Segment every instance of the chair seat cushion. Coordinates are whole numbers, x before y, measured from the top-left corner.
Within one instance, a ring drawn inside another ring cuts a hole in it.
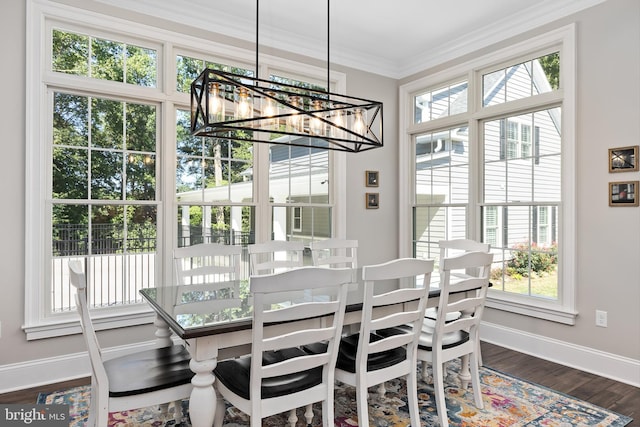
[[[262,399],[277,397],[293,393],[310,388],[322,383],[322,366],[303,372],[264,379],[261,388]],[[250,379],[251,357],[243,357],[221,361],[213,371],[219,381],[236,394],[245,399],[250,399]],[[264,353],[262,364],[264,366],[307,354],[299,348],[291,348]]]
[[[435,307],[431,307],[426,309],[425,314],[425,318],[427,319],[436,320],[437,318],[437,308]],[[459,319],[461,315],[461,312],[450,312],[445,315],[447,316],[446,317],[445,322],[451,322],[451,321]]]
[[[353,334],[341,339],[336,367],[345,371],[352,373],[356,373],[356,355],[360,334]],[[406,358],[406,349],[403,347],[393,349],[377,353],[369,354],[367,362],[367,371],[373,371],[392,366],[405,360]],[[384,337],[373,332],[370,337],[370,341],[374,342],[384,338]]]
[[[422,350],[432,351],[433,344],[434,332],[429,320],[430,319],[425,319],[425,323],[423,325],[419,340],[418,348]],[[456,331],[444,335],[442,342],[442,348],[445,349],[454,347],[469,341],[469,334],[464,331]],[[387,336],[402,333],[411,329],[411,325],[404,325],[399,327],[376,331],[377,333],[383,336]]]
[[[109,393],[111,397],[122,397],[135,395],[168,388],[189,383],[194,375],[189,366],[190,356],[187,350],[181,345],[173,346],[143,351],[119,357],[105,361],[104,365],[109,381]]]

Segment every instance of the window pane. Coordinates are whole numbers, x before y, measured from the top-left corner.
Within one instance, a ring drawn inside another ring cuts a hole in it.
[[[214,202],[218,201],[251,202],[253,198],[253,166],[252,143],[247,141],[234,141],[229,139],[194,137],[190,134],[190,113],[185,110],[178,110],[176,114],[177,138],[176,193],[179,201],[186,202]]]
[[[272,211],[273,218],[272,225],[272,240],[285,240],[302,241],[307,245],[313,240],[329,238],[332,234],[332,211],[331,207],[306,206],[273,206]],[[305,265],[311,265],[312,262],[310,254],[305,254]]]
[[[204,61],[194,58],[178,55],[176,59],[177,74],[176,89],[178,92],[189,93],[191,83],[204,69]]]
[[[126,83],[148,87],[156,87],[157,77],[157,54],[155,50],[131,45],[127,45],[126,50]]]
[[[156,177],[156,158],[155,154],[129,154],[126,164],[126,198],[129,200],[155,200]]]
[[[155,152],[156,142],[156,107],[151,105],[147,105],[128,103],[126,104],[125,119],[126,144],[128,150],[147,152]]]
[[[414,245],[416,257],[424,257],[430,259],[439,259],[439,254],[438,241],[443,240],[465,238],[467,230],[466,225],[467,207],[463,206],[454,206],[450,207],[444,206],[419,206],[414,209]]]
[[[123,118],[124,110],[124,103],[118,101],[100,98],[91,98],[91,144],[95,147],[123,149],[124,137],[124,122]]]
[[[230,245],[238,245],[245,248],[242,258],[241,277],[248,278],[249,270],[246,246],[255,243],[255,208],[247,206],[212,206],[189,204],[179,204],[176,217],[177,219],[178,239],[177,243],[178,247],[190,246],[201,243],[220,243]]]
[[[91,77],[99,79],[116,81],[120,82],[124,81],[123,77],[124,59],[124,44],[103,39],[93,38],[91,45]]]
[[[495,105],[552,91],[559,88],[560,59],[559,52],[544,56],[483,75],[483,106]]]
[[[423,194],[434,200],[438,199],[444,203],[467,203],[469,191],[468,184],[469,177],[468,136],[465,128],[456,128],[441,132],[422,134],[416,137],[416,194],[418,198],[418,203]]]
[[[57,30],[53,30],[52,63],[52,71],[69,74],[84,76],[88,76],[89,65],[88,61],[89,53],[89,37]]]
[[[53,313],[67,311],[75,307],[74,293],[68,278],[68,261],[89,255],[89,207],[85,205],[52,205],[52,249],[51,272],[51,290],[48,311]]]
[[[295,147],[273,144],[270,147],[270,172],[269,176],[270,196],[274,203],[328,203],[329,188],[328,181],[328,161],[329,155],[328,151],[303,147]]]
[[[53,148],[53,171],[52,176],[53,181],[52,196],[56,199],[86,199],[89,197],[88,190],[88,165],[87,150],[82,149],[60,148]]]
[[[548,201],[560,201],[561,162],[560,153],[561,142],[560,109],[556,108],[484,122],[484,199],[485,203]]]
[[[176,79],[176,88],[177,92],[190,93],[190,86],[194,79],[206,68],[223,71],[246,76],[254,76],[254,70],[250,70],[245,68],[217,63],[208,62],[202,59],[194,58],[182,55],[176,55],[176,70],[177,74]]]
[[[88,146],[88,119],[89,115],[88,111],[88,100],[86,96],[74,95],[56,92],[53,97],[54,106],[53,117],[53,143],[57,145],[78,146]]]
[[[53,222],[52,233],[53,255],[62,257],[84,255],[88,254],[89,247],[88,244],[89,211],[87,205],[69,205],[57,204],[53,205],[52,214]]]
[[[107,151],[91,151],[91,198],[105,200],[109,199],[116,200],[122,198],[123,176],[122,177],[123,157],[122,153],[111,152]]]
[[[420,123],[425,122],[439,118],[466,112],[467,110],[467,100],[468,84],[465,80],[454,84],[431,90],[419,94],[414,97],[414,123]]]

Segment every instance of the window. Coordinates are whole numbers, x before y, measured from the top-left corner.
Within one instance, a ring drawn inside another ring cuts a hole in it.
[[[61,92],[53,92],[52,208],[51,217],[52,251],[52,284],[51,301],[47,303],[48,310],[54,313],[68,310],[74,306],[66,278],[67,263],[71,258],[80,257],[87,259],[86,269],[89,276],[91,301],[92,306],[107,306],[138,301],[138,289],[153,284],[157,229],[156,180],[156,106]],[[140,272],[134,282],[128,273],[131,269]]]
[[[239,50],[226,62],[222,52],[212,52],[210,43],[198,43],[179,34],[136,25],[51,2],[34,2],[27,56],[31,79],[26,86],[43,89],[30,92],[27,126],[27,185],[34,190],[27,196],[27,249],[31,263],[26,269],[25,299],[26,303],[25,326],[28,340],[78,332],[67,268],[69,259],[85,259],[92,309],[99,311],[105,327],[119,327],[151,321],[152,315],[137,293],[141,287],[161,286],[173,280],[172,266],[165,262],[176,247],[205,242],[245,245],[270,238],[311,239],[343,233],[344,212],[335,203],[344,200],[343,189],[329,187],[334,173],[343,174],[343,157],[303,148],[281,151],[282,147],[232,140],[191,137],[190,132],[190,107],[189,84],[206,66],[252,76],[253,53]],[[270,74],[267,60],[259,72],[308,86],[322,80],[325,70],[288,63],[289,69]],[[344,90],[344,74],[331,73],[339,89]]]
[[[414,221],[415,253],[417,257],[435,258],[439,252],[437,242],[440,240],[465,237],[467,228],[467,220],[469,205],[469,189],[466,183],[469,175],[469,157],[468,136],[467,127],[457,127],[445,130],[415,135],[415,192]]]
[[[412,215],[400,217],[412,218],[412,222],[400,225],[413,238],[401,237],[401,249],[418,257],[438,258],[438,241],[444,239],[471,238],[490,243],[494,257],[491,277],[492,285],[489,306],[570,324],[574,323],[574,249],[571,245],[575,220],[573,192],[574,137],[573,133],[574,87],[574,30],[571,26],[476,60],[405,85],[399,90],[407,115],[401,115],[401,125],[407,131],[400,149],[401,158],[411,159],[412,166],[407,174],[401,167],[401,179],[411,183],[412,192],[401,196],[402,210],[412,207]]]
[[[286,146],[272,143],[269,148],[269,193],[272,206],[272,240],[293,240],[302,241],[307,244],[316,239],[332,237],[332,211],[329,198],[329,168],[331,153],[327,150],[297,146]],[[325,91],[325,87],[295,78],[284,76],[280,72],[269,75],[272,82],[296,85],[303,92],[305,87]],[[311,259],[307,256],[306,263],[311,263]],[[284,135],[280,138],[292,138]]]
[[[51,32],[51,71],[54,76],[60,74],[76,76],[78,83],[59,89],[49,85],[53,107],[46,113],[50,117],[52,141],[51,149],[50,223],[50,291],[45,293],[45,312],[50,315],[67,312],[75,306],[67,277],[67,261],[80,257],[85,260],[91,306],[106,307],[139,302],[138,290],[154,285],[158,220],[157,174],[158,146],[158,104],[143,98],[126,97],[127,86],[150,88],[156,87],[157,65],[157,49],[127,43],[104,37],[95,37],[64,29],[53,28]],[[107,80],[119,85],[107,96],[96,89],[100,80]],[[86,78],[90,79],[85,85],[79,84]]]
[[[301,232],[302,230],[302,208],[300,207],[294,207],[293,210],[292,226],[292,230],[295,232]]]
[[[467,92],[468,86],[466,81],[462,81],[440,87],[422,92],[414,97],[414,119],[415,123],[420,123],[425,122],[439,118],[467,112]]]

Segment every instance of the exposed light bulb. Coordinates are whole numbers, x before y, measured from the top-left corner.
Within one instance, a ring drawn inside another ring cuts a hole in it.
[[[247,89],[243,87],[240,87],[236,107],[236,119],[245,119],[252,118],[253,110],[252,105],[251,98]]]
[[[343,110],[338,110],[334,112],[331,118],[332,123],[335,125],[331,127],[331,136],[335,138],[344,138],[344,131],[338,127],[345,128],[345,116]]]
[[[317,135],[324,135],[323,128],[323,123],[318,116],[314,115],[310,120],[309,126],[311,132]],[[323,109],[322,101],[317,100],[313,100],[313,110],[317,111]]]
[[[361,109],[356,109],[354,113],[354,118],[352,131],[361,136],[364,136],[366,128],[365,119],[365,112]]]
[[[209,87],[209,103],[208,107],[209,121],[212,122],[220,122],[225,120],[225,108],[224,101],[220,87],[219,83],[212,83]]]
[[[272,118],[266,121],[265,124],[268,128],[273,128],[277,123],[277,119],[273,118],[273,117],[277,115],[277,104],[275,100],[269,97],[265,96],[262,99],[262,117]],[[275,96],[274,92],[266,92],[270,96]]]

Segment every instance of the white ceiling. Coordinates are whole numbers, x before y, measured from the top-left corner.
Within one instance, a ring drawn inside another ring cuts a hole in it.
[[[329,56],[331,64],[340,64],[395,78],[401,78],[592,6],[606,0],[338,0],[330,2]],[[327,0],[262,0],[259,5],[259,40],[261,44],[327,60]],[[256,38],[256,0],[97,0],[116,6],[254,42]]]

